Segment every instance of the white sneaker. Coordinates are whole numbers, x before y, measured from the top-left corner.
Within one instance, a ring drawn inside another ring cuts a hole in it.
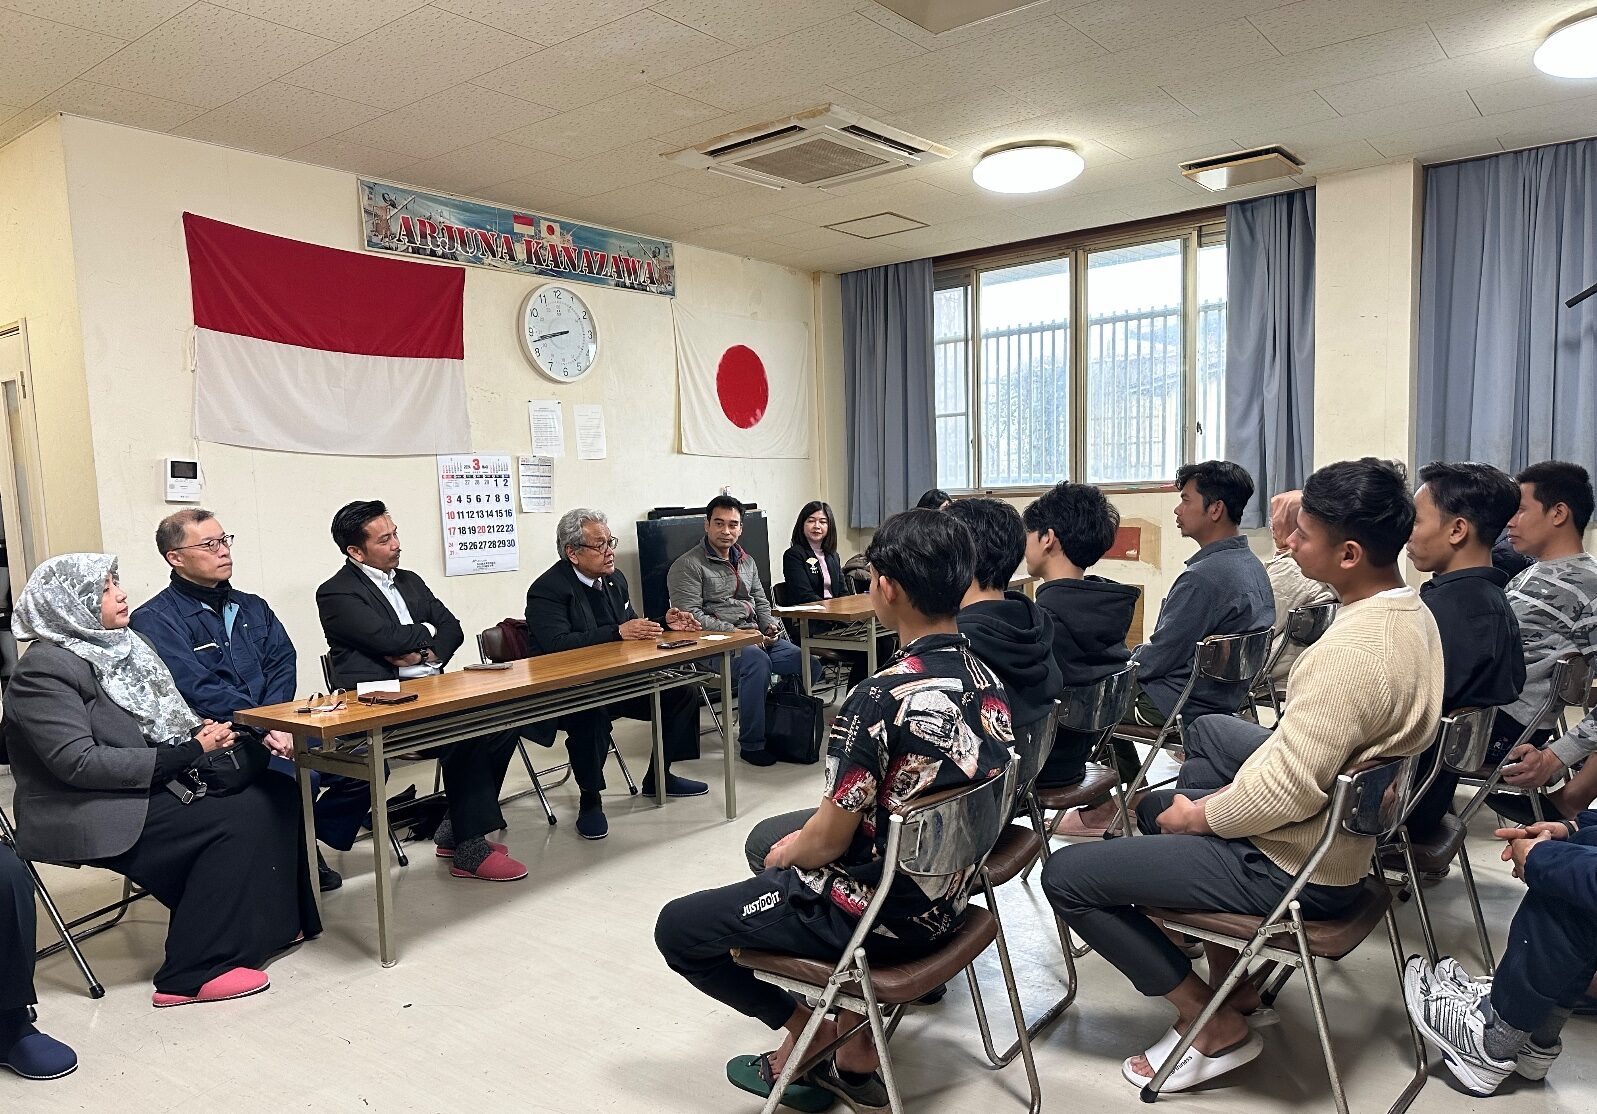
[[[1403,981],[1405,1004],[1417,1028],[1442,1054],[1447,1067],[1467,1090],[1482,1097],[1493,1094],[1516,1068],[1516,1061],[1495,1059],[1486,1053],[1484,1039],[1485,1022],[1478,1007],[1478,1000],[1457,992],[1451,984],[1440,985],[1429,963],[1421,956],[1413,956],[1405,967]]]
[[[1434,970],[1434,981],[1437,986],[1447,988],[1478,1003],[1491,993],[1492,981],[1490,976],[1471,976],[1455,958],[1449,956],[1441,958]],[[1517,1055],[1515,1070],[1521,1077],[1534,1081],[1543,1080],[1564,1048],[1559,1040],[1553,1046],[1545,1048],[1529,1041]]]

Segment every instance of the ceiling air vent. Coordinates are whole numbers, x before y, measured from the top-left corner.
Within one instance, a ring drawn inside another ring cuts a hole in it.
[[[949,149],[863,117],[834,105],[826,105],[785,119],[723,135],[698,146],[671,153],[668,157],[683,165],[705,169],[772,188],[792,186],[825,187],[854,182],[905,168],[944,160],[954,153]]]
[[[1268,146],[1180,164],[1181,173],[1199,185],[1214,192],[1286,177],[1300,173],[1304,166],[1285,148],[1278,146]]]

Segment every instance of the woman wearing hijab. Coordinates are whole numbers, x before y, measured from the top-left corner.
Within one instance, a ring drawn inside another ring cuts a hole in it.
[[[156,1007],[238,998],[267,989],[270,977],[259,968],[271,955],[321,930],[299,837],[298,795],[284,778],[262,778],[228,796],[191,796],[193,767],[204,755],[235,741],[229,724],[199,720],[183,700],[170,673],[152,648],[128,628],[129,610],[112,555],[79,553],[53,557],[35,569],[13,612],[17,638],[31,641],[5,693],[5,737],[15,778],[18,849],[29,858],[102,867],[126,876],[172,910],[164,962],[154,977]]]

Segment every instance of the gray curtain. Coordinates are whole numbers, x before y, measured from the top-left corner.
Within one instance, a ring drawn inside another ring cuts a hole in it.
[[[874,528],[891,514],[909,507],[934,483],[933,350],[933,280],[931,260],[924,259],[848,273],[841,276],[845,387],[850,469],[850,527]]]
[[[1597,281],[1597,140],[1584,140],[1430,168],[1426,172],[1420,299],[1417,428],[1418,463],[1434,459],[1475,459],[1515,471],[1549,458],[1573,461],[1597,471],[1597,298],[1567,309],[1564,300]]]
[[[1312,469],[1313,438],[1314,343],[1315,194],[1309,189],[1235,203],[1227,206],[1227,251],[1228,289],[1225,388],[1225,457],[1249,470],[1257,488],[1241,522],[1245,528],[1267,525],[1267,502],[1273,494],[1300,487]]]

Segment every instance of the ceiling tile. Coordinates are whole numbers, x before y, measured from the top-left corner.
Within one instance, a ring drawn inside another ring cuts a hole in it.
[[[464,83],[341,132],[339,137],[373,147],[427,158],[536,123],[552,115],[550,108]]]
[[[1516,147],[1597,136],[1597,89],[1585,97],[1496,113],[1485,118],[1496,136],[1502,140],[1505,147]]]
[[[1192,119],[1193,114],[1163,90],[1156,89],[1145,93],[1131,94],[1063,109],[1049,117],[1064,134],[1081,138],[1097,138],[1108,134]]]
[[[794,187],[779,190],[767,190],[718,198],[707,198],[664,211],[666,215],[699,223],[704,226],[731,222],[814,204],[826,197],[823,191]]]
[[[336,46],[331,41],[202,2],[188,9],[89,71],[91,80],[157,96],[167,96],[208,107],[217,107],[330,51]]]
[[[1403,157],[1431,161],[1455,157],[1463,157],[1499,149],[1495,136],[1496,124],[1483,117],[1440,126],[1398,131],[1370,138],[1371,145],[1387,158]]]
[[[1068,63],[1108,55],[1102,47],[1070,25],[1055,17],[1001,30],[952,48],[949,52],[964,56],[975,73],[992,82],[1003,80],[1016,81],[1032,74],[1060,68]]]
[[[115,37],[130,40],[141,36],[189,6],[194,0],[41,0],[5,0],[4,8]]]
[[[1421,99],[1442,93],[1490,84],[1535,73],[1531,58],[1537,42],[1525,41],[1456,58],[1448,58],[1366,78],[1317,86],[1319,94],[1340,113],[1350,114]]]
[[[693,221],[660,213],[653,213],[632,218],[631,223],[638,232],[667,239],[684,239],[706,225],[702,222]]]
[[[1590,81],[1575,81],[1553,78],[1538,72],[1518,79],[1470,88],[1469,93],[1482,114],[1490,115],[1588,97],[1597,92],[1597,88]],[[1593,118],[1593,128],[1597,131],[1597,118]]]
[[[287,82],[389,109],[398,108],[467,81],[533,53],[537,44],[432,6],[413,17],[426,31],[420,35],[397,35],[388,31],[374,31],[286,75]]]
[[[1256,133],[1262,129],[1282,127],[1335,118],[1337,114],[1317,93],[1310,91],[1287,95],[1275,101],[1254,107],[1189,118],[1162,125],[1100,136],[1101,142],[1131,158],[1142,158],[1176,150],[1194,143],[1230,143],[1229,150],[1241,145],[1237,136]]]
[[[836,80],[839,88],[855,94],[890,111],[901,111],[959,96],[971,95],[991,89],[991,80],[979,75],[983,68],[958,51],[938,51]]]
[[[668,18],[740,48],[753,47],[798,30],[851,14],[859,5],[852,0],[670,0],[652,4],[652,10]]]
[[[1481,114],[1467,93],[1459,91],[1391,107],[1314,122],[1243,131],[1237,137],[1246,147],[1278,142],[1292,148],[1297,144],[1329,143],[1365,139],[1428,127],[1438,127],[1476,118]]]
[[[1394,29],[1418,25],[1432,19],[1445,18],[1480,7],[1482,0],[1302,0],[1250,16],[1251,21],[1284,55],[1317,48]]]
[[[437,6],[516,36],[545,44],[559,43],[648,7],[651,0],[436,0]]]
[[[942,50],[962,45],[998,31],[1056,16],[1080,0],[1043,0],[1001,15],[940,33],[932,33],[878,3],[860,3],[855,5],[863,15],[928,50]]]
[[[656,179],[662,184],[707,197],[718,197],[760,190],[762,187],[722,174],[703,169],[683,169]]]
[[[646,140],[659,133],[670,131],[716,116],[716,110],[704,103],[651,86],[644,86],[574,110],[552,116],[532,126],[506,132],[505,139],[539,149],[578,158]]]
[[[969,198],[956,195],[929,184],[911,182],[894,187],[886,186],[868,193],[826,197],[815,202],[783,211],[782,216],[814,225],[830,225],[887,211],[892,211],[928,224],[959,219],[969,216],[975,203]]]
[[[264,85],[227,104],[188,121],[175,130],[178,135],[271,154],[281,154],[380,116],[381,110],[319,92],[274,82]]]
[[[1449,57],[1465,55],[1533,38],[1539,40],[1560,20],[1581,7],[1566,0],[1499,0],[1495,3],[1480,5],[1470,12],[1434,20],[1430,26]]]
[[[879,107],[835,88],[805,79],[781,95],[668,132],[659,133],[654,137],[666,151],[696,146],[740,130],[766,124],[830,104],[885,123],[888,114]]]
[[[1328,174],[1363,168],[1385,161],[1385,156],[1381,155],[1367,140],[1360,139],[1352,141],[1302,145],[1293,148],[1293,152],[1304,164],[1306,177],[1322,177]]]
[[[1163,85],[1166,89],[1186,106],[1199,114],[1246,105],[1268,97],[1374,75],[1402,71],[1443,58],[1442,49],[1427,27],[1421,26],[1391,31],[1264,62],[1258,62]]]
[[[624,219],[668,209],[702,199],[700,195],[664,185],[657,181],[630,184],[608,192],[594,194],[581,200],[584,206],[603,212],[608,219]]]
[[[26,14],[4,14],[0,19],[0,102],[26,107],[86,71],[124,46],[124,40]]]
[[[199,107],[100,85],[81,79],[69,83],[31,106],[6,120],[0,127],[0,143],[8,142],[43,120],[58,113],[77,115],[157,131],[166,131],[203,112]]]
[[[534,182],[523,179],[514,179],[478,190],[477,196],[485,200],[534,212],[554,212],[562,205],[576,200],[576,195],[548,189]]]
[[[525,175],[526,181],[538,183],[557,192],[574,196],[586,196],[608,192],[632,183],[654,180],[674,171],[676,166],[650,151],[636,148],[623,148],[586,159],[573,161],[550,153],[536,152],[541,155],[557,160],[555,165]]]
[[[476,84],[564,110],[579,107],[734,52],[732,46],[650,11],[643,10],[474,79]]]
[[[362,0],[358,3],[338,3],[327,0],[216,0],[220,6],[339,42],[350,42],[424,8],[426,0]],[[389,29],[393,35],[427,34],[426,22],[406,21]]]
[[[1202,3],[1186,0],[1094,0],[1088,3],[1071,6],[1061,16],[1110,51],[1122,51],[1244,17],[1279,6],[1283,0],[1206,0]]]
[[[950,137],[993,128],[1032,118],[1038,114],[1037,108],[1023,99],[1003,90],[993,89],[985,92],[938,101],[891,117],[886,121],[894,126],[942,144]]]
[[[383,177],[397,176],[404,167],[414,164],[417,160],[409,155],[380,150],[331,136],[303,146],[287,153],[287,157],[299,161],[346,171],[352,173]]]
[[[447,192],[471,194],[497,184],[519,179],[560,164],[560,157],[510,143],[490,140],[468,145],[408,166],[403,173],[406,181]]]

